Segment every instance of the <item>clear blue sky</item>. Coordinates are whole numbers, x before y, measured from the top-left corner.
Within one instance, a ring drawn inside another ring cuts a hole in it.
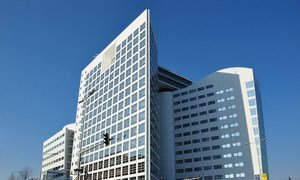
[[[168,2],[132,0],[128,1],[105,1],[93,0],[89,1],[31,0],[22,1],[8,0],[0,0],[0,139],[0,180],[6,178],[11,172],[20,170],[23,166],[30,166],[34,171],[34,175],[38,175],[40,170],[41,152],[42,142],[61,129],[65,124],[74,122],[75,118],[77,97],[81,70],[92,60],[93,56],[103,49],[146,8],[151,8],[152,20],[159,50],[159,60],[160,64],[193,80],[198,80],[210,73],[222,68],[233,66],[245,66],[254,68],[257,76],[260,81],[263,100],[268,150],[270,175],[273,180],[287,179],[288,176],[300,178],[300,120],[297,114],[300,107],[299,93],[300,89],[300,0],[269,1],[259,0],[224,0],[178,1]]]

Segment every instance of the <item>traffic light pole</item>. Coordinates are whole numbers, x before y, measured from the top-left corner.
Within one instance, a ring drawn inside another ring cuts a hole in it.
[[[84,103],[84,109],[82,122],[81,129],[80,142],[78,163],[77,169],[73,170],[76,171],[77,171],[77,180],[80,180],[80,173],[84,172],[83,171],[83,169],[81,169],[81,162],[82,154],[87,151],[92,149],[100,145],[100,143],[104,143],[107,147],[112,139],[112,137],[111,139],[108,133],[103,134],[103,141],[99,143],[96,143],[95,145],[82,151],[83,143],[84,130],[86,113],[86,107],[87,103],[86,100],[97,91],[94,89],[89,92],[87,96],[85,96],[83,100],[79,101],[79,105],[80,103]]]
[[[86,111],[86,104],[87,104],[86,100],[97,91],[95,89],[91,90],[91,93],[90,91],[86,97],[85,96],[83,100],[79,101],[79,105],[80,103],[84,103],[84,110],[82,122],[81,128],[80,143],[79,154],[77,170],[78,174],[77,172],[77,180],[81,180],[80,179],[81,163],[82,153],[81,154],[82,149],[84,130],[85,121]]]

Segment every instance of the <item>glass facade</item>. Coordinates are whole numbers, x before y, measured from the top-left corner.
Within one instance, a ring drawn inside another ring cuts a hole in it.
[[[73,153],[73,157],[77,155],[77,161],[79,156],[78,152],[82,149],[81,167],[83,167],[84,172],[88,172],[90,179],[158,179],[159,173],[159,164],[158,149],[159,151],[158,118],[157,104],[158,98],[158,78],[157,51],[154,37],[150,26],[148,9],[126,29],[126,33],[122,33],[116,42],[109,46],[102,52],[103,56],[94,60],[83,72],[81,80],[79,99],[84,99],[84,103],[78,105],[77,122],[78,129],[77,136],[77,144],[73,147],[77,149],[77,153]],[[112,139],[109,146],[105,146],[102,142],[103,136],[107,132]],[[78,163],[74,158],[73,162],[74,170]],[[82,134],[82,148],[80,148],[81,138]],[[90,93],[95,90],[94,94],[90,95]],[[81,179],[83,179],[83,174],[81,174]]]

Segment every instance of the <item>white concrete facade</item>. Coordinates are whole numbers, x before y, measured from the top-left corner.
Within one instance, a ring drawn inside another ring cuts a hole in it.
[[[43,143],[42,166],[41,175],[41,179],[49,179],[62,180],[69,179],[70,175],[71,158],[72,152],[73,140],[74,136],[75,124],[70,124],[68,125],[67,125],[60,131],[48,139]]]
[[[256,86],[257,82],[254,77],[252,68],[227,68],[214,73],[187,87],[173,92],[174,129],[175,153],[175,167],[176,179],[180,179],[197,178],[205,180],[220,179],[254,179],[258,178],[259,174],[268,173],[268,169],[263,121],[260,99],[258,86]]]

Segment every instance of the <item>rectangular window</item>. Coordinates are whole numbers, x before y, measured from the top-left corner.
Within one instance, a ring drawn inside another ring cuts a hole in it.
[[[206,104],[210,105],[215,104],[215,101],[210,101]]]
[[[248,90],[247,93],[248,97],[254,97],[255,95],[255,90],[253,88],[252,90]]]
[[[198,115],[198,113],[195,113],[191,114],[191,117],[197,117]]]
[[[194,109],[197,108],[197,105],[194,105],[190,106],[190,109]]]
[[[206,115],[207,113],[207,111],[203,111],[199,113],[199,116]]]
[[[251,115],[257,115],[257,109],[255,108],[251,108],[250,111]]]
[[[206,88],[207,89],[213,88],[213,85],[207,85]]]
[[[199,104],[199,107],[203,107],[206,106],[206,103],[203,103]]]
[[[255,125],[253,126],[258,125],[258,118],[257,117],[253,117],[252,120],[252,125]]]
[[[207,128],[203,129],[201,129],[201,133],[205,133],[209,131],[209,129]]]
[[[208,93],[207,96],[208,97],[210,97],[214,95],[214,92],[210,92],[212,93]]]
[[[211,126],[210,131],[214,131],[218,130],[218,127],[212,127]]]
[[[246,87],[247,89],[255,87],[254,86],[254,81],[249,81],[247,82],[246,83]]]
[[[254,97],[253,99],[249,99],[249,106],[256,106],[256,99]]]
[[[198,99],[202,99],[205,98],[205,95],[202,95],[198,96]]]
[[[207,118],[206,120],[201,120],[200,123],[201,124],[209,123],[208,122]]]
[[[209,122],[213,122],[217,121],[217,118],[213,118],[209,119]]]
[[[201,91],[205,89],[206,88],[202,87],[200,87],[196,90]]]
[[[212,166],[204,166],[204,168],[202,169],[207,170],[211,170],[212,168]]]

